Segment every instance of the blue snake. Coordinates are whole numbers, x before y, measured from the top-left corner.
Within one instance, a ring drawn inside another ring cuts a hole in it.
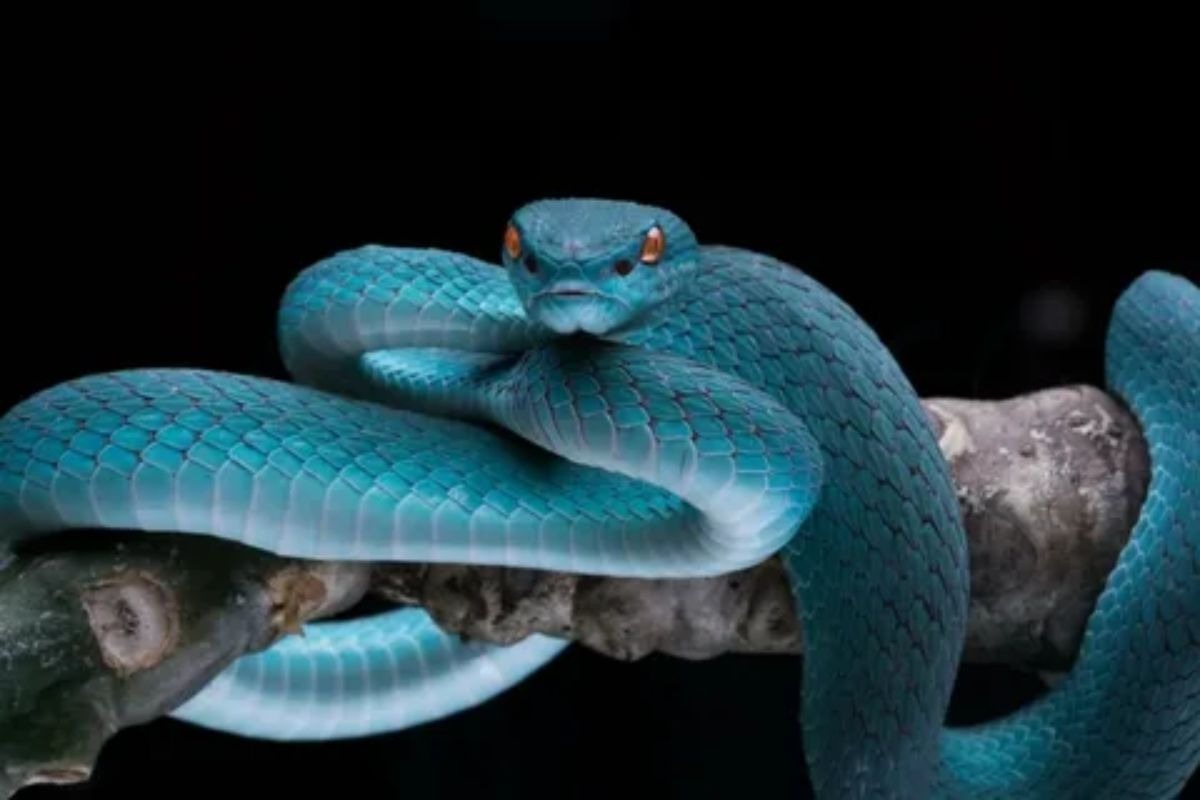
[[[1106,345],[1106,381],[1141,423],[1153,465],[1147,499],[1088,624],[1076,662],[1064,681],[1025,708],[987,724],[949,729],[944,723],[965,637],[969,594],[967,544],[952,480],[916,392],[877,334],[843,301],[802,271],[756,251],[701,243],[685,221],[664,208],[606,199],[548,199],[518,208],[504,228],[499,263],[444,250],[369,246],[337,253],[301,271],[285,290],[278,316],[279,344],[291,381],[185,368],[123,370],[66,381],[17,403],[0,421],[0,546],[72,527],[210,534],[294,558],[469,563],[653,578],[719,575],[779,554],[788,572],[806,640],[801,679],[804,756],[817,798],[1167,798],[1178,794],[1200,760],[1200,290],[1181,275],[1148,271],[1127,288],[1113,310]],[[536,634],[509,646],[466,641],[442,632],[421,609],[400,608],[371,616],[318,623],[234,662],[171,714],[228,733],[276,739],[333,739],[401,729],[468,708],[523,680],[562,651],[566,641]]]

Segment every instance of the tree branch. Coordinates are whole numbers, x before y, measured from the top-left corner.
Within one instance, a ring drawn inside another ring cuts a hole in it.
[[[54,540],[0,568],[0,798],[29,783],[85,781],[104,742],[121,729],[160,717],[195,693],[239,655],[263,649],[305,621],[336,614],[357,604],[369,589],[389,602],[423,605],[449,631],[504,644],[536,632],[568,637],[600,652],[626,661],[657,651],[693,660],[725,653],[800,653],[803,641],[785,576],[776,558],[732,575],[700,580],[633,580],[469,566],[336,564],[292,561],[202,536],[82,535]],[[1149,464],[1137,424],[1117,401],[1092,387],[1067,387],[998,402],[931,399],[924,401],[956,480],[971,547],[972,600],[966,660],[1057,671],[1070,665],[1088,615],[1142,505]]]
[[[1137,423],[1117,400],[1094,388],[1083,386],[1047,390],[1000,402],[933,399],[924,401],[954,474],[969,541],[973,593],[965,660],[977,663],[1002,663],[1049,671],[1065,669],[1073,658],[1089,613],[1131,529],[1144,498],[1149,472],[1146,448]],[[443,627],[471,638],[510,643],[534,632],[566,636],[609,656],[629,660],[657,651],[685,658],[708,658],[724,652],[799,653],[803,643],[786,577],[777,558],[756,567],[718,578],[687,580],[614,579],[475,566],[389,564],[376,566],[375,591],[397,602],[424,606]]]

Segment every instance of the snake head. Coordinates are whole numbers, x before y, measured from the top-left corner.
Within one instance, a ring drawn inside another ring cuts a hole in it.
[[[698,243],[686,223],[676,215],[661,208],[624,201],[600,199],[546,199],[523,206],[510,218],[504,237],[502,260],[527,315],[560,334],[586,333],[604,337],[636,324],[670,297],[698,261]]]

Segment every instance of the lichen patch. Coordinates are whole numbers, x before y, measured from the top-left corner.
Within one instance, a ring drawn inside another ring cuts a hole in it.
[[[272,575],[267,584],[268,594],[272,606],[271,623],[277,634],[303,634],[303,622],[311,618],[324,604],[327,594],[325,583],[310,570],[299,566],[290,566]]]

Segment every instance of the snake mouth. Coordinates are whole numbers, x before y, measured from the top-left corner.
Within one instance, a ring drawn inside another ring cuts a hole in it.
[[[570,282],[564,282],[550,287],[539,292],[535,296],[535,300],[547,297],[579,298],[584,297],[602,297],[601,293],[594,288],[584,283]]]

